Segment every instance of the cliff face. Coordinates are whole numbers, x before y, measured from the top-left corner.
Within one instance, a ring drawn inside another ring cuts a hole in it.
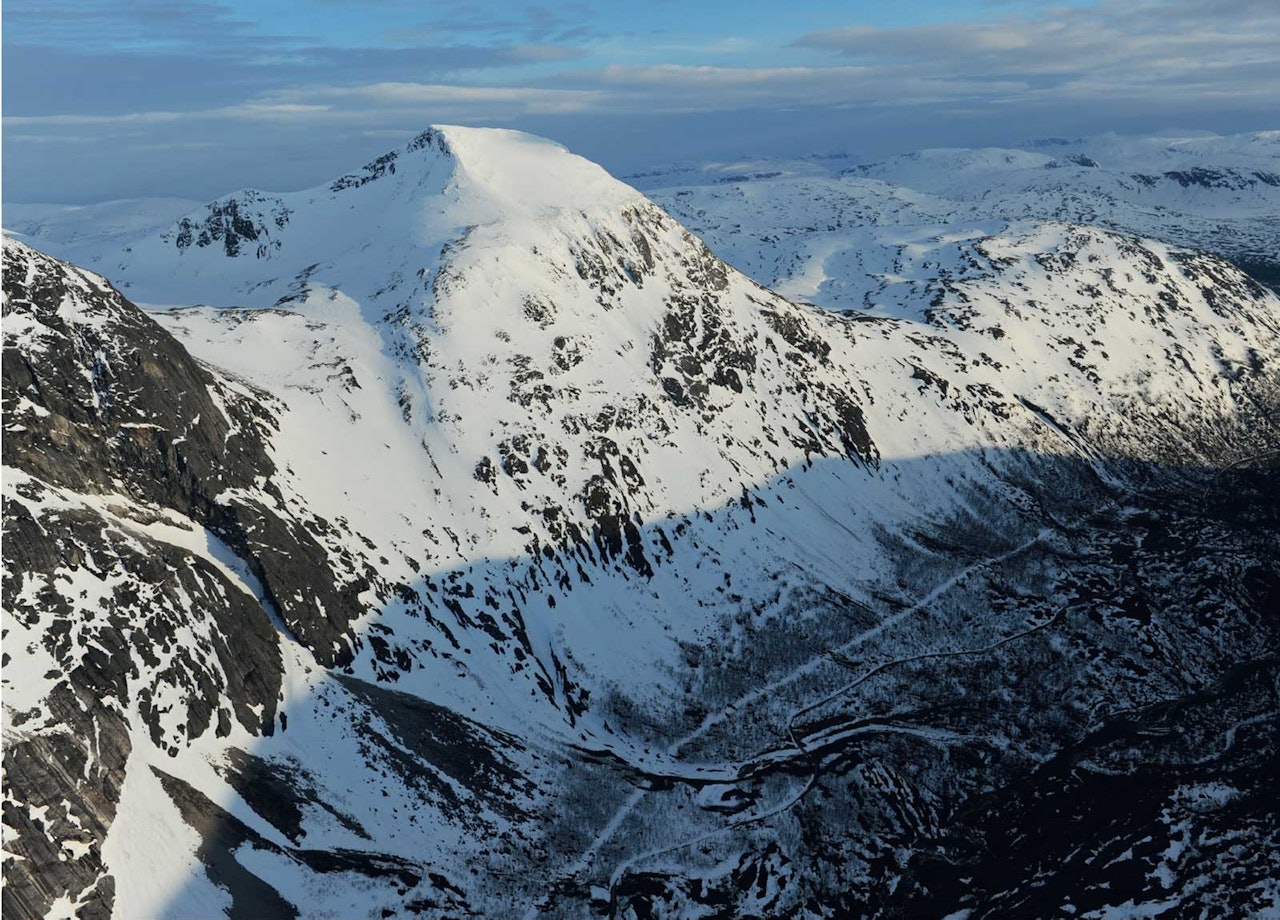
[[[207,557],[209,546],[248,541],[241,510],[218,500],[230,490],[252,488],[273,471],[260,436],[270,416],[251,396],[233,391],[199,366],[173,338],[98,278],[5,240],[3,375],[5,424],[4,592],[6,664],[6,825],[13,831],[4,897],[18,915],[44,915],[59,898],[85,905],[94,916],[109,911],[113,883],[100,851],[116,809],[131,747],[130,724],[142,726],[158,747],[174,751],[207,734],[225,738],[235,724],[252,735],[272,731],[282,672],[277,634],[259,600],[246,592],[242,579]],[[250,514],[269,515],[265,503],[246,505]]]

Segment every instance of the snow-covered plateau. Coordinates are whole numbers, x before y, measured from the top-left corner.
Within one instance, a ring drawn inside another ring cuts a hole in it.
[[[555,144],[513,131],[442,127],[324,186],[293,193],[236,192],[162,224],[158,202],[53,220],[35,208],[4,242],[4,912],[11,917],[1175,917],[1280,916],[1280,298],[1269,286],[1280,257],[1280,132],[1233,138],[1049,141],[1011,151],[932,151],[871,165],[833,159],[677,168],[636,177],[644,194]]]

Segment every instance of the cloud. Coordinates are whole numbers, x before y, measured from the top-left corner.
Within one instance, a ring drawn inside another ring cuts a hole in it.
[[[242,105],[187,111],[147,111],[117,114],[59,114],[39,116],[4,116],[4,125],[16,127],[35,126],[54,127],[108,125],[144,125],[169,124],[187,121],[228,120],[272,120],[321,116],[331,112],[330,106],[289,103],[247,103]]]
[[[655,50],[666,53],[693,54],[718,56],[729,55],[740,55],[767,49],[759,40],[737,36],[723,36],[701,42],[677,44],[666,44],[658,46]]]
[[[492,115],[543,114],[587,111],[607,101],[600,91],[526,87],[384,82],[357,86],[325,86],[294,88],[272,94],[275,99],[325,100],[354,106],[364,111],[415,108],[459,110],[468,109],[473,115],[487,112]],[[294,103],[306,108],[311,103]]]
[[[772,50],[757,39],[710,35],[681,45],[656,32],[639,50],[616,40],[594,45],[554,40],[575,29],[596,27],[594,8],[569,4],[494,7],[483,0],[451,0],[432,21],[386,28],[394,46],[337,46],[295,36],[269,35],[228,6],[203,0],[175,5],[146,0],[10,0],[4,15],[19,39],[4,48],[5,113],[22,117],[75,115],[133,122],[260,118],[258,106],[282,99],[311,108],[280,115],[326,123],[341,119],[368,122],[370,115],[346,112],[357,100],[398,110],[410,105],[451,112],[471,102],[475,117],[584,112],[666,113],[733,110],[751,107],[920,107],[948,105],[971,113],[1017,105],[1059,107],[1093,101],[1105,107],[1141,101],[1190,112],[1209,105],[1255,106],[1270,92],[1280,99],[1280,2],[1262,0],[1106,0],[1089,7],[1034,6],[1031,14],[1001,15],[981,21],[885,28],[854,24],[810,33]],[[413,15],[416,8],[393,0],[362,0],[374,10]],[[749,53],[765,66],[720,66],[725,56]],[[321,1],[329,9],[360,7],[361,0]],[[718,65],[669,62],[693,54]],[[85,29],[101,30],[107,41],[85,41]],[[74,33],[81,40],[62,44],[39,44]],[[620,64],[617,49],[625,44],[632,61]]]
[[[278,47],[255,44],[224,50],[214,43],[195,54],[153,49],[144,52],[78,47],[6,45],[2,59],[5,114],[25,116],[68,112],[122,114],[146,110],[203,109],[238,105],[286,86],[331,82],[337,77],[350,84],[410,81],[427,83],[472,82],[461,77],[489,72],[506,74],[572,60],[581,54],[576,49],[545,46],[479,46],[467,45],[382,48],[332,47],[298,43]]]
[[[798,36],[786,29],[820,4],[745,5],[738,15],[676,31],[619,3],[499,3],[495,0],[301,0],[252,6],[240,0],[6,0],[3,65],[6,195],[89,199],[158,192],[181,195],[218,193],[250,181],[285,189],[324,181],[433,121],[507,125],[545,133],[625,169],[688,156],[721,157],[762,150],[849,149],[884,153],[916,146],[1014,142],[1030,135],[1152,130],[1170,126],[1232,131],[1274,127],[1280,78],[1280,2],[1271,0],[1068,0],[966,0],[973,20],[888,28],[835,19],[841,6],[821,3],[829,28]]]
[[[470,122],[534,116],[578,114],[670,114],[766,107],[918,106],[1022,92],[1027,88],[1019,82],[941,80],[865,67],[747,69],[715,67],[614,65],[559,78],[558,85],[526,86],[383,81],[352,85],[304,85],[269,91],[243,103],[184,110],[162,109],[115,113],[28,115],[4,116],[6,128],[150,125],[216,121],[374,124],[411,115],[423,122],[462,118]]]
[[[6,134],[5,140],[10,143],[29,144],[86,144],[95,142],[96,138],[89,136],[66,134],[27,134],[19,133],[15,134],[10,132]]]
[[[555,4],[528,4],[521,7],[510,3],[498,5],[482,2],[456,0],[443,14],[416,24],[388,29],[384,34],[388,41],[395,43],[439,42],[442,36],[482,35],[509,40],[514,38],[527,43],[559,43],[600,37],[601,33],[595,23],[599,10],[595,3],[563,2]]]
[[[1109,0],[1089,7],[1048,7],[1034,14],[988,21],[881,28],[857,25],[806,34],[794,42],[794,47],[832,52],[866,67],[910,67],[924,77],[1021,80],[1028,86],[1021,94],[998,94],[989,101],[1004,105],[1017,100],[1051,104],[1092,99],[1109,103],[1119,99],[1155,99],[1163,103],[1231,100],[1246,103],[1267,92],[1280,99],[1280,4],[1261,0]]]
[[[554,45],[522,45],[509,48],[509,53],[513,63],[536,63],[559,62],[579,59],[585,56],[585,52],[581,49]]]
[[[1026,86],[1018,81],[990,79],[940,79],[902,68],[862,66],[755,68],[673,65],[611,65],[602,69],[562,77],[562,85],[593,86],[608,90],[614,103],[626,109],[660,112],[682,112],[770,106],[803,107],[850,106],[915,106],[1019,91]]]
[[[89,44],[97,48],[126,48],[138,50],[156,50],[263,41],[254,35],[256,23],[240,16],[228,5],[202,0],[186,0],[176,3],[163,0],[6,0],[4,12],[5,44],[31,44],[47,46]],[[278,44],[285,36],[272,36],[268,41]]]
[[[68,114],[4,116],[5,128],[58,128],[151,126],[217,122],[369,125],[410,117],[419,125],[461,117],[468,121],[504,120],[519,116],[581,113],[600,108],[607,101],[600,92],[522,87],[405,83],[381,83],[352,86],[318,86],[289,88],[243,104],[186,110],[153,110],[108,114]]]
[[[388,81],[471,82],[466,75],[489,71],[511,77],[573,61],[584,54],[582,48],[548,39],[552,18],[533,7],[517,17],[518,33],[433,31],[391,45],[379,37],[384,22],[412,22],[422,15],[418,4],[389,0],[368,11],[358,8],[371,0],[328,4],[290,12],[287,4],[236,5],[202,0],[7,0],[4,7],[3,106],[5,114],[26,116],[59,113],[112,114],[234,106],[283,86],[330,82],[373,83]],[[446,0],[434,8],[460,15],[470,10],[480,22],[484,5],[464,0]]]

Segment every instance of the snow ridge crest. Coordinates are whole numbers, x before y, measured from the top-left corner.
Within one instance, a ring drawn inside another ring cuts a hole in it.
[[[640,195],[596,164],[573,154],[557,143],[514,130],[452,126],[431,126],[400,148],[381,155],[357,171],[334,180],[327,188],[334,193],[360,187],[396,174],[403,179],[420,178],[423,173],[433,173],[438,165],[446,164],[448,177],[443,188],[504,205],[504,210],[524,210],[536,213],[566,210],[590,210],[598,207],[622,204],[635,200]]]

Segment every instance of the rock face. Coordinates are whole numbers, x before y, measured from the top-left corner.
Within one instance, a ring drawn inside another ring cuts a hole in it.
[[[5,827],[16,835],[6,842],[6,902],[17,914],[43,915],[61,898],[96,916],[109,912],[113,882],[100,848],[114,816],[131,746],[130,724],[143,726],[156,746],[173,752],[207,733],[226,737],[234,721],[251,733],[272,732],[282,672],[276,634],[260,602],[224,571],[180,544],[228,541],[246,546],[248,536],[236,507],[219,504],[219,496],[272,474],[259,431],[269,416],[252,398],[234,392],[197,365],[174,339],[98,278],[5,240],[4,458],[7,488],[4,521],[6,680]],[[178,531],[178,545],[153,533]]]
[[[290,627],[336,658],[344,653],[333,642],[359,607],[355,598],[363,584],[354,576],[349,583],[314,576],[330,563],[310,529],[316,526],[303,509],[292,508],[271,481],[276,472],[265,442],[274,421],[270,409],[251,391],[214,378],[165,331],[96,276],[72,269],[17,243],[6,243],[6,417],[5,461],[44,484],[80,493],[119,493],[146,506],[170,509],[205,527],[248,561],[250,569]]]
[[[123,289],[149,303],[213,305],[143,314],[100,277],[5,241],[5,909],[17,916],[880,916],[1132,913],[1249,914],[1276,897],[1274,792],[1280,588],[1276,410],[1280,403],[1280,300],[1220,259],[1095,229],[1054,223],[957,243],[955,259],[893,285],[894,310],[840,315],[798,305],[736,273],[671,217],[594,166],[524,134],[442,128],[320,189],[286,195],[235,193],[104,260]]]

